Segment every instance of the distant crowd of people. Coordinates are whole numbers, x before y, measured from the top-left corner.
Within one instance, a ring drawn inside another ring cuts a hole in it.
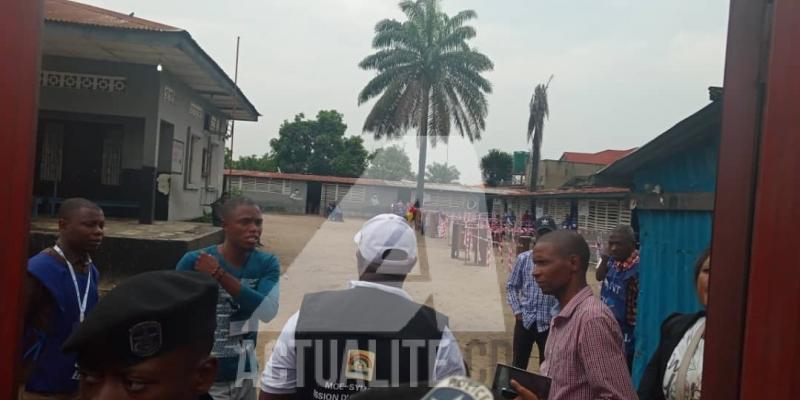
[[[57,242],[29,260],[25,292],[26,313],[21,341],[23,374],[18,399],[104,399],[225,400],[419,398],[429,386],[442,382],[471,386],[449,378],[470,374],[447,317],[430,306],[415,302],[402,286],[418,260],[417,235],[413,228],[420,215],[419,204],[392,204],[392,212],[378,215],[365,222],[354,238],[357,279],[347,289],[306,294],[297,311],[285,323],[264,368],[260,371],[255,353],[259,323],[272,321],[278,311],[280,270],[279,259],[259,248],[263,227],[262,211],[256,202],[242,197],[232,197],[217,205],[225,242],[184,254],[173,270],[143,273],[124,280],[101,298],[98,291],[99,271],[90,256],[102,245],[105,223],[103,209],[86,199],[68,199],[60,206]],[[634,352],[640,259],[633,230],[625,225],[613,230],[594,274],[603,285],[597,298],[586,283],[591,251],[585,239],[574,229],[558,229],[551,218],[532,220],[526,211],[522,221],[529,221],[536,234],[531,250],[520,253],[506,283],[508,302],[515,317],[513,340],[513,366],[526,371],[534,344],[538,349],[541,374],[550,380],[548,399],[700,399],[705,313],[672,315],[663,323],[660,344],[648,365],[636,394],[630,372]],[[695,277],[698,295],[703,305],[707,303],[710,256],[706,251],[697,262]],[[539,399],[537,390],[514,379],[496,398]]]

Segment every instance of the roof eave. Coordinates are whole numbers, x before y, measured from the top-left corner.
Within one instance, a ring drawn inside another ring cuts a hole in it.
[[[702,140],[711,134],[712,130],[708,129],[719,123],[719,117],[721,110],[721,103],[716,101],[707,105],[700,110],[679,122],[672,127],[633,152],[597,172],[594,177],[604,184],[621,185],[630,185],[630,175],[644,164],[658,160],[670,152]]]
[[[191,60],[202,68],[208,71],[210,76],[228,93],[234,97],[237,104],[242,104],[243,108],[237,108],[235,114],[233,109],[219,109],[229,119],[245,121],[257,121],[260,114],[241,90],[213,59],[204,51],[186,30],[172,31],[162,31],[128,28],[120,28],[53,20],[46,20],[44,25],[59,29],[66,29],[68,34],[72,30],[80,30],[72,33],[83,36],[88,31],[92,34],[105,36],[106,40],[127,41],[133,43],[150,45],[157,44],[167,47],[173,47],[178,49],[188,56]],[[180,78],[180,73],[172,72]]]

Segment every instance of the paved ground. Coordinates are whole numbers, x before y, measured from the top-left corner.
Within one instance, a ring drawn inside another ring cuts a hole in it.
[[[432,305],[450,317],[450,326],[458,339],[473,377],[490,384],[496,362],[510,363],[513,326],[513,318],[505,300],[504,284],[507,276],[507,268],[501,265],[479,266],[466,265],[463,260],[451,259],[448,241],[442,239],[420,238],[420,261],[404,287],[416,301]],[[262,324],[259,340],[259,357],[262,368],[282,325],[298,309],[304,294],[315,291],[344,288],[349,280],[356,279],[353,236],[364,221],[359,219],[348,219],[343,223],[329,222],[315,216],[267,215],[262,239],[267,250],[279,256],[282,266],[280,309],[277,317],[268,324]],[[538,358],[534,349],[529,369],[538,370]]]

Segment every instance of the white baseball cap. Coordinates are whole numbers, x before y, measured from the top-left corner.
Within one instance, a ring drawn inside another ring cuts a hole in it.
[[[415,232],[408,224],[405,219],[394,214],[380,214],[365,222],[360,230],[353,238],[362,257],[369,262],[380,262],[377,272],[382,274],[397,275],[407,275],[413,268],[417,255],[417,244]],[[399,250],[405,253],[405,259],[383,259],[384,253],[388,250]]]

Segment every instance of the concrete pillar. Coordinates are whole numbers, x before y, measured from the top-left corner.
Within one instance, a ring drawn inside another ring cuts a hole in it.
[[[142,164],[140,176],[139,197],[140,209],[139,224],[153,224],[155,213],[155,195],[158,158],[159,136],[159,129],[160,125],[159,116],[159,111],[161,87],[161,77],[154,71],[154,79],[152,82],[152,96],[149,97],[147,104],[144,135],[143,136],[143,145]]]

